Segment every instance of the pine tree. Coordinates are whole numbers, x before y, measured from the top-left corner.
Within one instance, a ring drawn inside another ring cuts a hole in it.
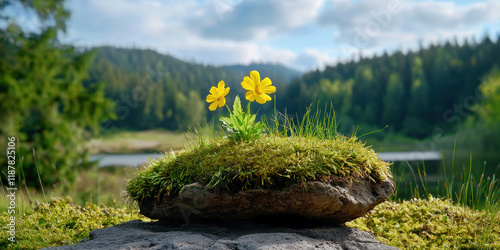
[[[429,88],[423,67],[423,60],[418,56],[413,59],[413,64],[411,68],[411,75],[412,83],[410,93],[410,99],[408,103],[408,110],[404,124],[405,134],[415,137],[421,137],[426,136],[426,133],[429,129],[429,124],[432,120],[429,96]]]
[[[21,3],[24,7],[36,12],[42,24],[40,33],[26,33],[21,26],[11,20],[6,28],[0,29],[0,104],[1,119],[0,124],[0,148],[5,149],[6,137],[16,136],[19,140],[17,164],[20,164],[20,158],[24,157],[22,164],[27,184],[39,187],[38,172],[42,182],[47,186],[63,181],[70,185],[74,179],[78,168],[88,166],[89,149],[84,144],[101,130],[100,122],[107,118],[113,118],[112,102],[104,98],[104,85],[97,83],[84,88],[83,81],[87,76],[87,69],[93,59],[93,53],[76,53],[73,47],[61,45],[57,39],[57,32],[65,30],[64,22],[69,15],[64,6],[63,1],[54,0],[40,1],[26,1],[3,1],[8,5]],[[0,165],[6,165],[5,154],[0,154]]]
[[[403,114],[405,106],[404,94],[404,90],[401,78],[398,73],[392,73],[389,78],[389,82],[387,88],[386,94],[384,97],[384,106],[383,121],[389,125],[390,129],[397,131],[401,126],[403,119]]]

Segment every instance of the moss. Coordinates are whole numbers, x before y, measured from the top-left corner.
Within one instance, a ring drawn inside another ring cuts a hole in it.
[[[454,205],[451,201],[431,197],[427,200],[413,200],[400,203],[388,202],[381,204],[365,216],[348,223],[346,225],[372,232],[377,239],[386,244],[404,249],[443,249],[447,248],[474,249],[500,249],[500,214],[473,210],[467,207]]]
[[[464,249],[500,249],[500,214],[473,210],[466,207],[458,206],[447,200],[436,199],[432,197],[428,200],[416,200],[399,202],[387,202],[379,205],[364,217],[348,223],[349,226],[372,232],[376,238],[386,244],[405,249],[416,249],[420,248],[429,249],[459,248]],[[52,246],[59,246],[67,244],[74,244],[89,237],[89,232],[96,229],[114,225],[135,219],[146,219],[138,214],[138,211],[131,211],[125,208],[113,208],[88,204],[84,207],[74,205],[70,199],[55,199],[49,202],[37,205],[33,211],[16,217],[16,244],[9,244],[7,230],[0,231],[0,249],[35,249]],[[7,226],[10,216],[4,211],[0,216],[0,223]]]
[[[121,208],[114,208],[89,204],[83,207],[74,205],[69,198],[63,199],[54,199],[47,203],[37,204],[33,210],[16,216],[16,243],[12,244],[8,239],[9,235],[6,229],[0,231],[0,249],[10,248],[13,249],[36,249],[53,246],[58,246],[68,244],[74,244],[84,239],[89,238],[89,232],[95,229],[111,226],[135,219],[149,220],[145,217],[140,215],[137,210],[131,211],[125,207]],[[10,221],[10,215],[6,212],[0,213],[0,224],[7,225]]]
[[[389,164],[380,160],[373,150],[354,138],[339,136],[332,139],[320,139],[300,137],[289,137],[266,136],[244,144],[225,139],[208,144],[200,144],[179,152],[173,152],[161,158],[150,161],[147,167],[138,172],[137,176],[128,182],[127,191],[132,200],[138,200],[177,196],[180,190],[184,185],[196,182],[215,188],[224,188],[234,192],[251,188],[274,189],[280,189],[293,184],[300,184],[312,180],[332,181],[337,177],[344,177],[352,179],[361,178],[370,178],[374,181],[384,180],[390,175]]]

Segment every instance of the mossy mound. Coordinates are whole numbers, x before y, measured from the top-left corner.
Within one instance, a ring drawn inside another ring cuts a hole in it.
[[[450,248],[465,249],[500,249],[500,213],[473,210],[467,207],[455,205],[450,201],[431,197],[427,200],[416,199],[399,203],[395,202],[386,202],[379,205],[365,216],[345,224],[373,233],[375,237],[383,243],[403,249],[446,249]]]
[[[333,139],[321,139],[298,137],[283,137],[265,136],[251,142],[245,143],[238,143],[225,139],[208,144],[201,144],[179,152],[173,152],[159,159],[152,159],[146,167],[138,172],[137,176],[129,181],[127,188],[127,192],[132,199],[138,201],[177,197],[183,186],[196,182],[211,188],[228,190],[234,192],[250,189],[259,189],[280,190],[294,184],[301,184],[315,180],[329,183],[348,180],[364,179],[368,178],[378,183],[390,176],[389,163],[383,162],[371,148],[365,146],[365,144],[354,138],[339,136]]]

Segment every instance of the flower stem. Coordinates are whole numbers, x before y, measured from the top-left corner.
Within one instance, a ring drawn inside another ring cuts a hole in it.
[[[250,114],[251,113],[251,109],[250,108],[251,102],[248,102],[247,107],[247,114]]]

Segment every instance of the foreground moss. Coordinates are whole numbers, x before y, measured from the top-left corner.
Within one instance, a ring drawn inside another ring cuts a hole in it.
[[[150,160],[149,166],[139,172],[135,178],[129,181],[127,192],[133,200],[141,201],[145,199],[159,198],[164,196],[175,197],[183,186],[195,182],[215,188],[224,188],[235,192],[251,188],[274,189],[280,189],[293,184],[301,184],[311,180],[321,180],[330,183],[335,177],[358,178],[370,178],[375,181],[382,180],[390,176],[389,164],[380,160],[373,150],[354,138],[339,136],[333,139],[320,139],[300,137],[284,137],[266,136],[247,143],[236,143],[230,140],[222,140],[209,144],[202,144],[178,153],[171,153],[159,159]]]
[[[431,197],[427,200],[413,200],[400,203],[392,202],[386,202],[379,205],[367,215],[345,224],[351,227],[355,227],[373,233],[375,237],[383,243],[403,249],[414,249],[418,248],[427,249],[444,249],[448,248],[473,249],[500,249],[500,214],[473,210],[467,207],[455,205],[450,201]]]
[[[147,219],[139,214],[137,210],[132,211],[126,208],[115,208],[88,204],[84,207],[74,205],[69,198],[65,199],[54,199],[49,202],[36,205],[33,211],[25,213],[21,215],[16,215],[16,243],[12,244],[8,239],[10,236],[5,228],[0,233],[0,249],[36,249],[53,246],[59,246],[67,244],[74,244],[84,239],[89,238],[89,234],[92,230],[115,225],[135,219]],[[10,223],[10,216],[7,212],[3,212],[0,216],[0,224],[3,225]]]
[[[378,240],[386,244],[405,249],[425,248],[423,249],[436,248],[500,249],[500,214],[472,210],[467,207],[457,206],[448,201],[431,198],[427,200],[416,200],[399,202],[387,202],[379,205],[364,217],[348,223],[349,226],[372,232]],[[34,211],[17,217],[16,230],[16,244],[10,244],[7,239],[7,230],[1,230],[0,235],[0,249],[10,248],[15,249],[35,249],[52,246],[60,246],[66,244],[74,244],[89,237],[89,232],[96,229],[114,225],[136,219],[146,219],[135,211],[131,212],[125,208],[114,208],[92,205],[76,206],[68,199],[55,199],[50,202],[38,205]],[[10,216],[5,212],[0,215],[0,223],[6,225]]]

